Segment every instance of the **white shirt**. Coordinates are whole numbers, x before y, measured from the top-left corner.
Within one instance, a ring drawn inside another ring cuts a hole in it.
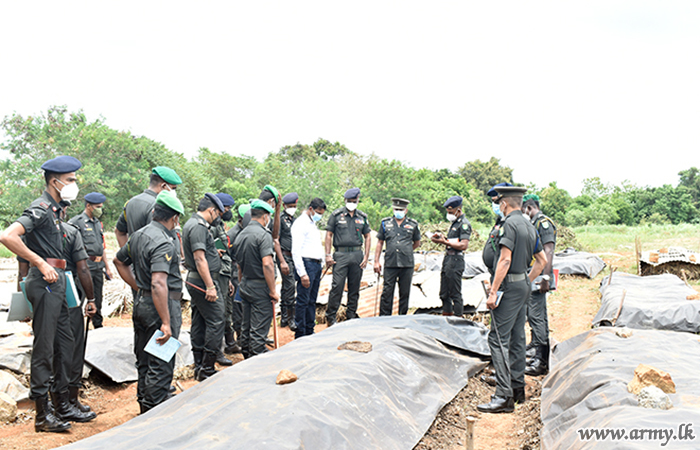
[[[308,215],[306,210],[293,224],[291,228],[292,242],[292,256],[297,273],[301,278],[307,274],[302,258],[308,258],[323,261],[324,255],[324,250],[318,229],[312,218]]]

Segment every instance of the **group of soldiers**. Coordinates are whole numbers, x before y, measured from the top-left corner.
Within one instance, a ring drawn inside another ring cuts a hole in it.
[[[368,216],[358,208],[360,188],[347,189],[344,206],[333,211],[327,221],[325,238],[322,243],[317,225],[326,211],[326,203],[317,197],[296,217],[299,195],[292,192],[283,197],[272,185],[265,186],[258,198],[234,209],[235,201],[228,193],[204,194],[194,214],[181,226],[184,208],[176,194],[182,180],[173,169],[161,166],[153,168],[147,189],[125,203],[114,230],[120,247],[113,262],[120,276],[133,290],[134,349],[138,373],[137,398],[142,414],[173,396],[174,357],[167,362],[145,351],[150,339],[162,344],[179,336],[182,323],[181,306],[183,283],[191,298],[191,343],[197,381],[202,381],[216,373],[215,365],[233,364],[224,354],[241,353],[246,358],[268,351],[268,335],[276,304],[280,300],[281,326],[288,326],[298,338],[314,334],[316,303],[323,266],[333,267],[326,317],[327,326],[335,325],[343,293],[347,284],[347,319],[357,318],[360,281],[372,250]],[[84,352],[83,308],[96,329],[102,325],[101,306],[104,277],[113,277],[105,258],[104,229],[100,221],[106,197],[97,191],[84,196],[85,210],[66,222],[66,208],[79,196],[75,173],[82,165],[75,157],[60,156],[42,164],[47,190],[0,236],[0,241],[20,259],[20,277],[25,278],[27,299],[33,306],[34,347],[32,354],[30,398],[36,402],[35,431],[61,432],[70,428],[70,421],[87,422],[97,416],[78,399]],[[483,412],[508,412],[525,397],[523,373],[538,375],[547,371],[549,353],[546,296],[551,287],[551,264],[556,236],[554,224],[541,213],[536,195],[523,199],[524,189],[503,182],[489,192],[498,218],[482,254],[492,278],[487,304],[493,316],[488,340],[495,371],[496,393],[489,404],[478,406]],[[374,272],[385,275],[379,315],[392,315],[395,286],[399,286],[398,314],[407,314],[414,266],[413,254],[422,241],[418,222],[408,216],[409,199],[393,198],[393,216],[380,220],[374,257]],[[473,229],[462,211],[462,197],[452,196],[444,204],[449,231],[429,236],[433,242],[446,246],[439,285],[443,316],[464,315],[461,291],[464,256]],[[67,271],[73,275],[81,301],[79,308],[69,308],[66,302]],[[525,319],[532,327],[530,364],[526,366]],[[282,281],[279,296],[275,284],[278,270]],[[234,220],[234,211],[239,217],[229,229],[223,224]],[[183,279],[180,268],[182,262],[188,274]]]

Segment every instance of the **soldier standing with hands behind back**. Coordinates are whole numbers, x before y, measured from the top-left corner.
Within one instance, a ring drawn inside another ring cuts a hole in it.
[[[380,315],[392,315],[394,291],[397,280],[399,285],[399,315],[404,315],[408,313],[410,291],[414,267],[414,260],[413,251],[420,246],[420,232],[418,224],[415,220],[406,217],[409,201],[404,199],[392,198],[392,205],[394,216],[383,219],[377,233],[377,243],[374,262],[374,270],[377,274],[381,273],[382,266],[380,262],[381,251],[385,241],[387,248],[384,261],[384,282],[380,304]]]

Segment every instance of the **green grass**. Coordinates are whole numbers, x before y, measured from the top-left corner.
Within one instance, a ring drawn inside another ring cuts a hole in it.
[[[3,245],[0,245],[0,258],[13,258],[15,255],[10,251]]]
[[[686,248],[693,251],[700,252],[700,225],[680,224],[681,225],[621,226],[610,225],[600,226],[591,226],[577,227],[573,229],[577,239],[582,245],[582,250],[596,253],[605,252],[622,252],[635,250],[635,237],[640,236],[643,251],[672,246]]]

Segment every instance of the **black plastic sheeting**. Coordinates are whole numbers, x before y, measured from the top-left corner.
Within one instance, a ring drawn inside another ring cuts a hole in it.
[[[653,330],[634,330],[631,338],[616,337],[615,329],[607,327],[586,332],[557,345],[552,356],[552,367],[548,376],[544,379],[541,400],[541,414],[543,425],[541,432],[541,449],[619,448],[624,449],[661,448],[700,448],[700,373],[697,368],[700,357],[700,337],[689,333]],[[634,378],[634,370],[641,362],[669,373],[676,386],[676,394],[668,394],[674,404],[671,410],[649,409],[637,406],[637,397],[627,391],[627,384]],[[629,437],[633,429],[674,429],[678,435],[679,424],[693,423],[693,432],[696,438],[693,442],[672,440],[665,446],[659,445],[664,441],[654,440],[639,441],[627,440],[614,442],[610,439],[597,441],[580,439],[578,430],[585,428],[604,428],[625,429]]]
[[[593,325],[607,325],[611,323],[618,311],[624,291],[626,292],[619,317],[615,323],[615,327],[624,327],[643,329],[660,329],[678,331],[696,332],[700,331],[700,300],[687,300],[687,296],[698,294],[675,275],[667,274],[641,277],[622,273],[613,273],[612,280],[608,285],[609,275],[602,279],[600,291],[602,295],[601,306],[593,321]]]
[[[454,335],[472,333],[485,341],[482,328],[428,316],[417,315],[406,317],[369,318],[344,322],[312,336],[297,340],[277,350],[247,360],[227,369],[148,412],[120,426],[65,447],[69,449],[194,449],[411,449],[418,443],[442,407],[466,385],[468,378],[485,367],[486,362],[451,351],[434,338],[415,329],[435,335],[443,328],[445,332],[439,339],[455,344]],[[374,350],[364,353],[336,349],[341,344],[354,340],[370,342]],[[281,369],[289,369],[299,377],[297,382],[281,386],[274,383]],[[485,343],[480,343],[474,348],[462,348],[468,351],[481,352]]]
[[[556,254],[553,260],[553,269],[557,269],[560,275],[584,275],[591,279],[598,275],[598,273],[604,269],[606,265],[602,259],[598,256],[590,253],[574,251],[571,247],[564,251]]]
[[[103,327],[89,331],[85,356],[85,363],[100,371],[117,383],[136,381],[138,377],[136,366],[136,359],[133,348],[134,338],[133,328],[117,327]],[[176,360],[175,369],[194,363],[188,331],[182,331],[178,339],[182,344],[175,356]]]

